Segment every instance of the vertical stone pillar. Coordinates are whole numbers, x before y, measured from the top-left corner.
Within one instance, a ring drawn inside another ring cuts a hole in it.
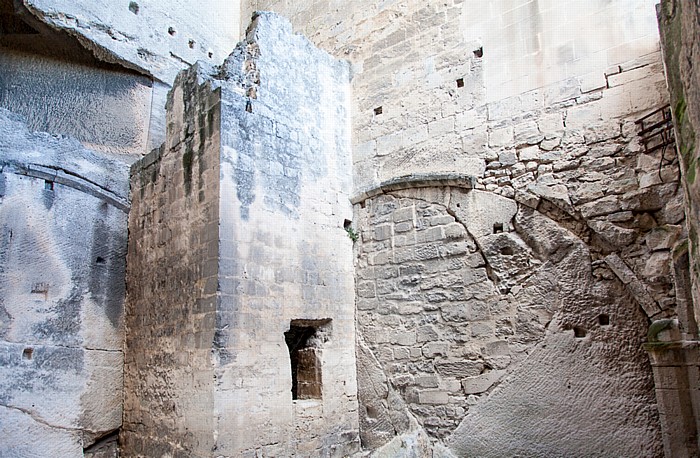
[[[698,412],[700,412],[700,342],[679,340],[680,334],[677,320],[660,320],[654,322],[650,328],[649,341],[644,347],[648,351],[653,371],[657,402],[662,430],[665,457],[698,457]]]

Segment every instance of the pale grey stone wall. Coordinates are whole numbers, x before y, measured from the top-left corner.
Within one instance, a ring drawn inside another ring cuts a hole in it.
[[[168,102],[168,139],[161,150],[151,153],[133,168],[128,274],[126,394],[123,452],[129,456],[156,456],[166,453],[176,456],[345,456],[360,450],[355,363],[354,285],[352,270],[352,244],[343,226],[352,217],[347,65],[316,49],[303,37],[292,34],[289,22],[268,13],[258,16],[249,34],[220,68],[199,64],[179,77]],[[293,400],[290,356],[284,335],[293,320],[326,322],[324,334],[318,336],[322,378],[321,399]]]
[[[115,63],[144,72],[167,84],[172,84],[178,72],[199,60],[215,63],[221,62],[238,42],[240,1],[205,0],[197,3],[196,7],[190,2],[182,0],[139,0],[114,2],[107,0],[22,0],[21,4],[30,14],[54,28],[76,37],[101,60]]]
[[[0,108],[0,361],[0,436],[0,456],[50,456],[83,457],[83,449],[121,426],[122,400],[124,265],[126,246],[127,191],[125,182],[118,178],[127,174],[127,164],[85,149],[74,139],[29,132],[24,119]]]
[[[676,315],[672,249],[685,238],[683,204],[677,160],[672,145],[647,153],[635,120],[668,104],[652,2],[562,2],[484,1],[476,8],[472,2],[356,2],[346,10],[332,3],[296,4],[274,1],[251,2],[250,8],[269,8],[292,17],[293,24],[320,46],[353,63],[353,124],[356,227],[361,233],[356,264],[358,321],[358,374],[363,443],[373,449],[420,424],[433,438],[443,439],[458,455],[498,456],[570,453],[595,456],[661,453],[661,437],[649,364],[641,347],[650,321]],[[475,191],[456,190],[437,185],[427,190],[395,191],[367,199],[381,183],[416,174],[439,177],[451,172],[474,176]],[[572,419],[568,406],[583,406],[599,413]],[[636,412],[623,435],[628,417],[607,412]],[[582,354],[570,362],[565,355]]]
[[[343,228],[345,220],[352,220],[349,88],[349,67],[316,48],[304,37],[293,34],[288,21],[266,12],[256,18],[247,37],[222,67],[228,83],[222,85],[222,134],[220,264],[220,305],[217,323],[217,378],[224,381],[217,390],[219,451],[226,455],[254,455],[344,456],[359,449],[355,363],[354,289],[351,242]],[[321,400],[292,400],[289,356],[283,335],[294,319],[313,320],[331,319],[327,340],[321,344],[323,383]]]

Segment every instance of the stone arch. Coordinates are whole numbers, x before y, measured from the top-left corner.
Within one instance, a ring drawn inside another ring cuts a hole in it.
[[[376,445],[411,427],[405,417],[414,418],[432,437],[444,440],[456,453],[469,456],[501,456],[536,452],[540,446],[602,456],[610,442],[621,450],[640,449],[654,457],[659,439],[651,373],[642,345],[649,321],[630,287],[598,252],[593,259],[589,245],[565,225],[578,224],[590,236],[573,215],[560,225],[550,201],[523,203],[488,192],[423,179],[385,185],[355,200],[356,219],[364,230],[356,251],[358,328],[362,344],[357,348],[363,440]],[[374,393],[363,389],[363,376],[373,378]],[[490,437],[511,437],[496,448]],[[565,427],[570,437],[552,440]],[[371,406],[372,418],[368,418],[366,406]],[[540,421],[543,428],[531,428]]]

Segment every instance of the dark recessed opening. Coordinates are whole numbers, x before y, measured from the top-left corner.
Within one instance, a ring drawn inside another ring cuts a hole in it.
[[[347,229],[351,227],[352,223],[352,221],[347,219],[345,219],[343,225],[344,228]]]
[[[504,229],[504,227],[503,223],[494,223],[493,228],[493,234],[502,233]]]
[[[98,256],[95,261],[96,264],[103,264],[105,263],[105,259],[103,257],[99,256]]]
[[[608,326],[610,323],[610,319],[608,315],[606,314],[602,314],[598,316],[598,323],[602,326]]]
[[[512,256],[514,253],[512,247],[506,246],[507,247],[502,247],[500,250],[500,254],[506,256]]]
[[[330,320],[325,320],[291,320],[289,331],[284,333],[285,341],[288,347],[291,365],[292,384],[291,391],[293,400],[304,399],[322,399],[322,380],[321,351],[322,345],[328,340],[330,329]]]
[[[49,180],[45,180],[44,187],[45,190],[53,191],[54,189],[54,182]]]
[[[587,333],[588,332],[584,329],[579,327],[574,327],[573,330],[574,330],[574,334],[576,338],[582,338],[586,337]]]
[[[458,88],[460,88],[464,87],[464,79],[462,78],[460,78],[456,80],[456,84]]]
[[[456,206],[457,208],[461,208],[461,204],[459,203],[457,203]]]
[[[177,33],[176,29],[172,26],[168,28],[168,34],[172,36],[175,36]]]
[[[33,355],[33,348],[26,348],[23,350],[22,357],[25,360],[31,360]]]
[[[246,109],[245,107],[246,112],[251,113],[253,112],[252,102],[248,101],[246,103]]]
[[[383,113],[383,109],[382,106],[381,106],[374,108],[374,113],[375,115],[379,115]]]
[[[139,12],[139,6],[137,2],[131,1],[129,4],[129,10],[134,14],[138,14]]]
[[[208,54],[208,58],[211,58],[209,59],[213,58],[213,53],[212,51],[208,51],[207,56]]]
[[[379,414],[378,410],[375,407],[368,405],[366,407],[366,412],[367,418],[371,419],[375,419],[378,418]]]
[[[473,53],[475,57],[479,58],[483,57],[483,47],[479,47],[479,48],[473,51]]]

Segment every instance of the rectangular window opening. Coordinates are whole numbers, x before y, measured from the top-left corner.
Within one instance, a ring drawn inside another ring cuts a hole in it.
[[[323,345],[330,339],[331,319],[321,320],[291,320],[289,330],[283,334],[289,351],[291,365],[292,385],[292,400],[322,399],[322,377],[321,352]]]

